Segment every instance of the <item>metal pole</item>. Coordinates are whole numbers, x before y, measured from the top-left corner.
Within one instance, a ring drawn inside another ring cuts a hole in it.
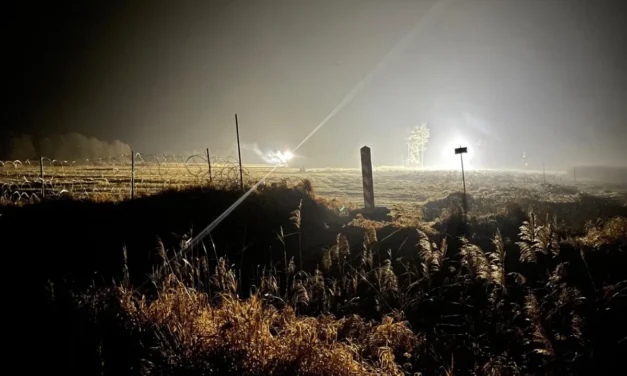
[[[135,153],[136,152],[132,151],[131,168],[131,199],[134,199],[134,168],[135,164],[134,159]]]
[[[244,191],[243,178],[242,161],[241,154],[240,141],[239,134],[238,117],[235,113],[236,131],[237,138],[238,152],[239,163],[240,175],[240,186],[242,191]]]
[[[467,198],[466,194],[465,177],[463,159],[463,154],[460,153],[461,166],[462,172],[463,185],[464,197],[464,210],[467,211]]]
[[[43,199],[45,196],[44,176],[43,167],[43,157],[40,156],[40,171],[41,189],[41,195]]]
[[[461,166],[462,171],[463,185],[464,195],[466,195],[465,178],[464,168],[463,159],[463,154],[460,154]]]
[[[211,184],[212,180],[212,174],[211,165],[209,149],[207,147],[206,151],[208,167],[208,171],[209,181]]]

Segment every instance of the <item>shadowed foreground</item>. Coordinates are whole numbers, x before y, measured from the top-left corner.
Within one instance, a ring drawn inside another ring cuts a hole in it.
[[[390,222],[376,222],[352,215],[339,204],[315,197],[308,183],[296,188],[268,187],[253,195],[215,230],[203,247],[181,251],[182,242],[218,216],[240,193],[200,188],[117,203],[56,200],[31,205],[2,207],[3,249],[13,250],[6,265],[23,266],[7,271],[13,280],[27,280],[14,290],[22,321],[28,317],[20,342],[36,337],[39,347],[27,346],[45,369],[84,374],[398,374],[420,372],[424,374],[584,374],[608,372],[619,364],[619,355],[626,342],[627,258],[627,213],[624,204],[580,194],[571,202],[522,201],[506,205],[470,198],[470,215],[462,214],[459,194],[425,204],[422,212],[396,212]]]

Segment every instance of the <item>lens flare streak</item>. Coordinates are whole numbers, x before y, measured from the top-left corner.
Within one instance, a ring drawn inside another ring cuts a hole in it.
[[[406,43],[431,12],[438,7],[439,2],[436,2],[429,10],[427,14],[415,23],[411,29],[381,58],[375,67],[361,80],[356,85],[343,99],[291,152],[284,152],[291,158],[296,151],[303,145],[319,130],[331,119],[348,104],[352,101],[357,94],[363,89],[368,81],[381,69],[389,62],[390,58],[402,45]],[[198,235],[187,242],[187,248],[195,246],[216,227],[238,206],[271,174],[280,166],[277,163],[269,172],[219,216],[215,219],[203,230]],[[283,157],[287,156],[283,153]]]

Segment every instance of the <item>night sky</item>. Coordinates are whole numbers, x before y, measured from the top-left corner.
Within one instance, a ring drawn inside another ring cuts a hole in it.
[[[2,18],[4,92],[1,126],[6,132],[36,134],[76,132],[106,140],[118,139],[145,153],[187,153],[210,147],[217,156],[234,152],[234,113],[238,113],[246,159],[258,163],[252,145],[264,150],[293,149],[361,82],[355,97],[298,150],[300,163],[319,166],[354,166],[359,146],[371,145],[375,164],[400,165],[406,130],[425,121],[433,134],[426,153],[427,165],[438,166],[451,142],[463,142],[475,150],[476,167],[518,167],[522,150],[526,151],[531,165],[538,166],[543,158],[549,167],[564,167],[574,163],[627,164],[627,7],[624,1],[561,1],[553,0],[447,1],[353,0],[95,1],[51,2],[22,1],[3,5]]]

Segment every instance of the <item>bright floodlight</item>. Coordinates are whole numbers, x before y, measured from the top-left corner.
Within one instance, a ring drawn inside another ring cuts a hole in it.
[[[459,169],[460,162],[459,160],[459,156],[454,153],[454,150],[460,147],[460,145],[467,145],[471,144],[468,140],[462,137],[456,137],[451,139],[445,146],[442,150],[438,167],[442,169]],[[472,163],[475,153],[476,148],[468,148],[466,153],[464,155],[464,166],[466,170],[470,170],[474,168]]]
[[[279,161],[279,163],[277,164],[283,165],[287,165],[292,158],[294,157],[293,153],[288,150],[284,152],[278,151],[276,155]]]
[[[294,158],[294,154],[290,151],[282,151],[269,151],[262,156],[265,162],[274,165],[287,165],[290,160]]]

